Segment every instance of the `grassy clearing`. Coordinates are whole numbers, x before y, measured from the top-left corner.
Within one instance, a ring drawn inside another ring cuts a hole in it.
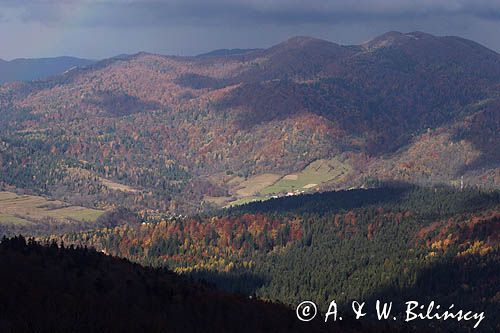
[[[29,221],[12,215],[0,213],[0,225],[2,224],[6,224],[25,225],[29,225],[33,224],[33,223]]]
[[[249,196],[251,197],[246,197],[242,198],[232,201],[227,205],[225,206],[226,208],[234,206],[241,205],[252,202],[266,200],[270,198],[268,198],[261,196]]]
[[[68,171],[70,174],[82,177],[94,177],[98,179],[100,181],[102,185],[106,186],[108,189],[127,193],[135,193],[139,192],[138,190],[131,187],[127,185],[118,183],[98,176],[87,170],[80,168],[68,168]]]
[[[325,182],[338,181],[343,181],[351,171],[351,166],[341,161],[337,158],[333,158],[328,160],[323,159],[314,161],[303,170],[299,172],[282,176],[275,174],[269,174],[257,175],[239,183],[236,187],[236,194],[233,201],[229,202],[226,207],[244,204],[249,202],[266,200],[276,195],[278,196],[286,194],[290,192],[295,193],[308,192],[313,191]]]
[[[46,218],[51,218],[63,221],[72,220],[76,220],[82,222],[93,222],[105,212],[97,210],[77,206],[73,206],[64,202],[56,200],[50,200],[39,196],[19,195],[9,192],[0,192],[0,223],[10,223],[14,224],[25,223],[35,223],[40,220]]]
[[[263,174],[251,177],[244,181],[240,183],[236,191],[237,196],[242,197],[246,197],[253,196],[260,192],[266,188],[273,184],[281,178],[281,175],[277,174],[265,173],[267,174]]]
[[[139,192],[139,191],[127,185],[122,184],[118,183],[102,178],[100,178],[101,183],[108,188],[112,190],[129,193],[135,193]]]
[[[208,196],[204,196],[204,202],[206,202],[219,206],[223,206],[228,202],[232,200],[232,197],[218,197]]]
[[[50,216],[55,217],[53,218],[71,219],[84,222],[95,222],[103,213],[102,211],[75,206],[71,206],[69,207],[63,208],[48,212]]]
[[[270,186],[263,189],[259,194],[266,195],[270,195],[304,190],[305,191],[313,189],[319,186],[321,184],[336,179],[340,180],[348,174],[351,170],[349,165],[340,161],[336,158],[328,160],[318,160],[313,162],[300,172],[293,174],[287,175],[282,178]]]

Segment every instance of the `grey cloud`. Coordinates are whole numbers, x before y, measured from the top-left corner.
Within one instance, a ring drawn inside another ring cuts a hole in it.
[[[420,1],[408,0],[360,0],[348,1],[306,0],[275,1],[253,0],[166,0],[162,1],[114,0],[86,0],[80,1],[74,0],[58,1],[52,0],[38,1],[32,0],[16,1],[9,0],[0,2],[21,8],[23,12],[21,19],[28,21],[36,21],[48,24],[62,23],[71,25],[92,26],[168,26],[176,24],[220,24],[272,24],[277,25],[338,23],[343,22],[356,22],[370,20],[398,20],[409,18],[440,16],[469,16],[492,20],[500,20],[500,2],[496,0],[424,0]]]

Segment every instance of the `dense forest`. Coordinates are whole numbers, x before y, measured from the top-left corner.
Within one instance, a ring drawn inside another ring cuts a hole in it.
[[[498,293],[499,269],[500,192],[469,189],[458,190],[446,187],[422,188],[402,185],[374,189],[331,192],[276,199],[242,206],[214,213],[185,218],[163,218],[159,216],[141,216],[144,222],[139,226],[128,225],[54,238],[65,243],[90,246],[109,254],[125,257],[140,263],[157,267],[169,267],[175,271],[210,283],[229,291],[294,305],[305,299],[314,299],[324,311],[331,300],[336,298],[345,308],[351,300],[363,299],[372,302],[378,298],[400,301],[414,297],[420,300],[433,300],[443,303],[454,303],[470,309],[480,309],[490,314],[482,327],[486,331],[498,328],[499,322],[493,315],[499,311]],[[436,324],[435,330],[459,329],[466,331],[471,328],[465,324],[455,325],[449,322],[444,325]]]
[[[43,246],[20,237],[5,239],[0,242],[0,265],[5,268],[0,271],[0,282],[4,287],[0,289],[0,331],[5,332],[196,332],[374,332],[377,330],[358,325],[338,323],[327,327],[320,322],[300,323],[293,311],[282,305],[237,296],[214,290],[209,286],[200,284],[163,269],[146,268],[123,259],[114,258],[85,248],[63,247],[53,244]]]

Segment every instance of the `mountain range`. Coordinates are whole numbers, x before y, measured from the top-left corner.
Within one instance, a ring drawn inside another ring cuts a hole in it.
[[[389,32],[361,45],[342,45],[310,37],[295,37],[267,49],[223,49],[191,57],[169,56],[141,52],[74,66],[43,66],[0,86],[0,238],[0,252],[0,283],[10,287],[0,289],[0,330],[8,332],[197,331],[471,332],[473,325],[466,319],[405,321],[404,305],[407,300],[485,313],[479,331],[499,331],[499,249],[500,232],[500,54],[460,37],[439,37],[420,32]],[[305,300],[315,301],[319,314],[324,314],[335,299],[345,320],[326,324],[321,315],[307,323],[300,322],[292,309]],[[352,300],[364,301],[373,310],[378,299],[395,302],[389,320],[380,321],[372,314],[358,320],[350,315]]]
[[[39,81],[8,83],[0,87],[0,111],[3,121],[0,125],[0,181],[4,189],[30,191],[81,205],[100,208],[124,204],[134,207],[190,212],[279,196],[334,189],[370,186],[381,181],[399,181],[422,184],[441,184],[498,188],[500,181],[500,55],[472,41],[457,37],[438,37],[420,32],[389,32],[363,44],[346,46],[310,37],[295,37],[267,49],[245,50],[224,50],[194,57],[167,56],[145,53],[115,57]]]
[[[9,61],[7,61],[0,59],[0,84],[15,81],[28,81],[40,79],[63,73],[66,71],[76,67],[81,67],[89,65],[95,62],[94,60],[83,59],[72,57],[56,57],[54,58],[22,59],[16,59]]]

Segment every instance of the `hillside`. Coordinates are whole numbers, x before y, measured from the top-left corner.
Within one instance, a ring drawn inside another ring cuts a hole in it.
[[[83,67],[96,62],[92,60],[82,59],[71,57],[57,57],[55,58],[23,59],[15,59],[10,61],[0,60],[0,84],[17,81],[30,81],[43,79],[52,76],[61,74],[76,67]]]
[[[500,128],[500,55],[476,43],[457,37],[438,37],[419,32],[407,33],[390,32],[362,45],[345,46],[309,37],[296,37],[265,50],[223,51],[199,57],[178,57],[141,53],[113,58],[42,81],[4,85],[0,89],[0,112],[4,120],[0,125],[0,183],[94,208],[123,205],[136,209],[148,208],[185,213],[292,193],[366,186],[380,181],[395,180],[425,184],[442,183],[452,185],[465,184],[497,189],[500,184],[500,157],[498,148]]]
[[[136,264],[82,248],[60,248],[55,244],[44,246],[19,238],[3,239],[0,244],[0,266],[9,268],[0,270],[0,283],[5,287],[0,290],[0,331],[5,332],[214,332],[276,332],[284,330],[290,332],[356,332],[361,331],[339,324],[336,329],[326,328],[319,323],[300,323],[292,310],[281,305],[254,300],[217,291],[205,285],[197,284],[166,270],[144,268]]]
[[[178,219],[170,219],[154,215],[143,216],[144,223],[136,226],[125,226],[86,233],[69,234],[52,239],[70,244],[84,245],[141,263],[161,267],[166,266],[184,275],[210,282],[223,289],[285,303],[293,307],[303,300],[313,300],[324,312],[333,298],[345,312],[349,312],[351,300],[364,300],[371,308],[377,299],[394,301],[394,313],[403,318],[403,303],[409,300],[416,300],[422,304],[433,301],[445,308],[454,303],[457,309],[484,311],[486,318],[477,331],[484,332],[498,331],[500,324],[497,314],[500,309],[499,293],[500,207],[500,192],[487,192],[468,189],[460,191],[448,187],[425,188],[399,186],[365,190],[338,191],[276,199],[241,206],[219,212]],[[473,332],[471,322],[425,320],[408,323],[390,321],[390,326],[409,330],[437,332]]]

